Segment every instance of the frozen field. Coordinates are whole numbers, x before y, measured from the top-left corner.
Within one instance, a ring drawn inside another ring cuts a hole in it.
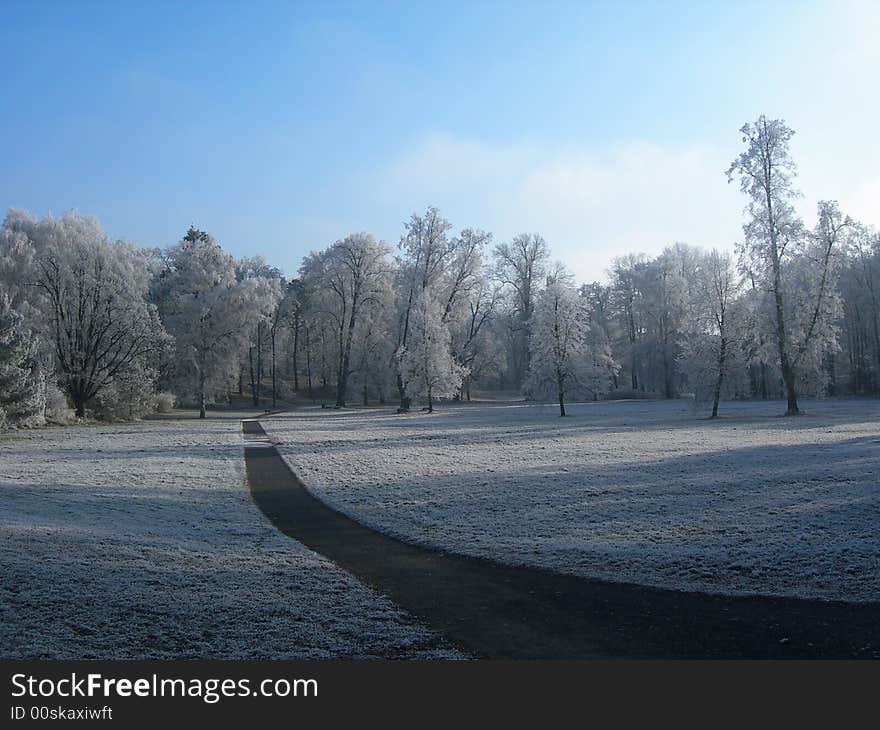
[[[438,647],[436,638],[384,599],[320,557],[277,532],[251,502],[244,480],[241,428],[238,420],[166,421],[130,425],[57,428],[0,435],[0,655],[10,658],[244,658],[405,657],[458,656]]]
[[[419,544],[592,577],[709,592],[770,594],[856,601],[880,601],[880,404],[876,401],[804,401],[805,417],[782,419],[782,403],[723,404],[721,420],[708,421],[695,414],[687,402],[585,403],[570,407],[570,418],[560,419],[555,406],[512,405],[448,406],[433,414],[394,415],[390,410],[337,411],[305,410],[263,421],[266,429],[300,477],[323,500],[364,523]]]

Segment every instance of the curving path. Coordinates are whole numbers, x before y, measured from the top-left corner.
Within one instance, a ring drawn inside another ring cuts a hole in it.
[[[492,561],[436,551],[408,544],[363,526],[317,500],[288,467],[255,419],[243,421],[247,478],[254,501],[279,530],[326,557],[386,595],[466,651],[478,657],[504,659],[683,658],[880,658],[880,604],[852,604],[760,596],[734,597],[667,590],[580,578],[534,568],[503,565]]]

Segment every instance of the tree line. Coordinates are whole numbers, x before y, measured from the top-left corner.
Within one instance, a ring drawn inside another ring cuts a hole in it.
[[[578,285],[562,263],[552,263],[549,244],[537,233],[524,233],[502,243],[480,228],[455,228],[434,206],[409,217],[395,249],[361,231],[306,256],[293,279],[259,257],[235,260],[207,232],[191,227],[176,245],[164,250],[139,248],[107,237],[96,220],[73,213],[37,220],[15,209],[6,214],[0,235],[0,426],[85,418],[135,418],[175,401],[198,408],[203,418],[210,404],[247,396],[255,406],[267,406],[296,397],[341,407],[357,403],[395,403],[401,412],[419,405],[430,412],[439,398],[471,399],[473,390],[514,392],[558,402],[561,416],[569,399],[655,395],[670,398],[690,392],[715,415],[726,398],[785,398],[789,415],[798,413],[800,395],[877,394],[880,389],[880,329],[878,325],[880,233],[844,215],[834,201],[821,201],[810,225],[796,215],[795,165],[788,146],[793,132],[783,121],[761,117],[741,129],[743,149],[725,174],[742,189],[746,202],[743,237],[733,254],[675,243],[655,257],[631,254],[614,259],[607,280]]]

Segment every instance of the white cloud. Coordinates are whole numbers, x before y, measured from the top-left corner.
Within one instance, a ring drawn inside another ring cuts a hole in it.
[[[600,149],[543,145],[528,141],[517,143],[491,143],[437,133],[428,135],[368,180],[376,208],[378,229],[389,242],[398,240],[400,223],[412,212],[435,204],[457,227],[476,226],[492,231],[499,241],[525,231],[541,233],[549,241],[554,256],[567,264],[582,281],[601,279],[613,256],[629,253],[655,254],[674,241],[729,250],[740,237],[746,200],[735,182],[728,183],[724,172],[739,151],[739,139],[734,137],[728,150],[707,144],[662,145],[639,140],[625,141]],[[793,149],[803,175],[798,179],[805,195],[797,205],[808,226],[814,222],[816,201],[822,198],[838,199],[843,210],[867,223],[880,224],[880,178],[865,175],[871,154],[858,166],[822,146],[824,154],[805,156],[814,140],[803,149]]]
[[[523,231],[539,231],[549,242],[555,257],[565,261],[581,280],[601,279],[612,257],[637,250],[652,254],[676,240],[707,246],[730,246],[740,234],[742,200],[735,185],[727,185],[724,171],[731,156],[706,145],[667,147],[640,141],[626,142],[600,151],[566,147],[552,148],[531,143],[497,145],[433,133],[378,174],[372,182],[383,203],[417,211],[429,203],[437,205],[456,225],[475,225],[493,231],[499,241]]]

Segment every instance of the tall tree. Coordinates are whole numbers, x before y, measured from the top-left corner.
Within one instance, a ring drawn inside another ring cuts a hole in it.
[[[753,125],[748,123],[740,129],[746,148],[732,163],[727,171],[728,180],[739,179],[741,190],[750,198],[746,210],[748,219],[743,227],[745,238],[739,248],[742,268],[756,273],[773,299],[774,336],[787,399],[787,416],[800,413],[797,400],[797,377],[789,335],[787,331],[784,274],[785,258],[791,255],[803,233],[802,223],[795,213],[793,202],[798,195],[793,183],[797,168],[790,154],[789,143],[794,133],[783,121],[761,115]]]

